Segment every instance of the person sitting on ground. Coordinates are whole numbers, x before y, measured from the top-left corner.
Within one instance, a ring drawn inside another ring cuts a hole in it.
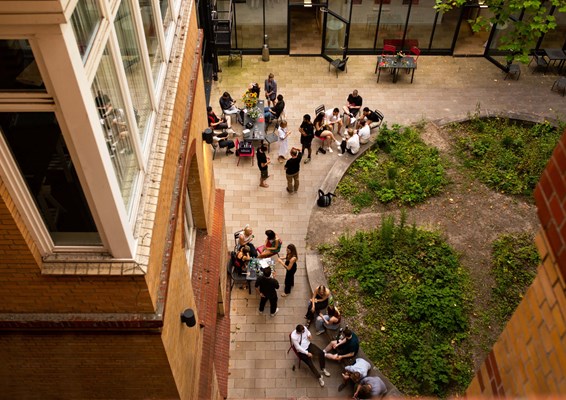
[[[367,123],[366,120],[360,120],[358,124],[358,132],[357,132],[359,139],[359,143],[361,144],[365,144],[369,142],[371,136],[371,132],[370,127]]]
[[[343,332],[343,338],[339,340],[332,340],[329,344],[324,350],[326,358],[337,361],[347,358],[355,357],[359,349],[359,340],[356,334],[352,332],[348,327]]]
[[[339,108],[335,107],[337,108],[326,110],[325,115],[326,124],[331,127],[331,131],[340,135],[342,129],[343,123],[343,122],[340,116],[340,112]]]
[[[332,153],[333,151],[330,146],[331,146],[331,141],[334,140],[334,136],[329,126],[325,125],[325,114],[321,111],[315,118],[313,122],[314,128],[314,133],[317,138],[321,139],[322,144],[319,150],[324,148],[324,143],[327,143],[327,148],[324,150]]]
[[[359,137],[356,133],[353,128],[348,128],[347,132],[348,134],[348,139],[343,139],[340,145],[341,153],[338,153],[338,156],[342,156],[346,151],[350,154],[355,155],[359,151],[360,147],[360,142]]]
[[[354,364],[345,367],[345,370],[342,374],[343,382],[339,385],[338,390],[339,392],[343,390],[349,382],[355,383],[354,385],[358,384],[361,380],[366,377],[371,369],[371,364],[363,358],[357,358]]]
[[[345,117],[346,127],[354,123],[356,119],[356,116],[360,110],[362,105],[363,101],[362,97],[358,95],[358,90],[353,90],[353,92],[349,95],[347,99],[347,104],[343,108],[344,113]]]
[[[239,112],[239,110],[235,105],[235,101],[228,92],[224,92],[222,96],[221,96],[219,100],[220,106],[224,114],[235,114]]]
[[[231,119],[222,118],[218,118],[214,112],[211,106],[208,106],[207,108],[208,126],[215,130],[226,130],[228,133],[235,134],[235,131],[231,127]]]
[[[238,251],[234,260],[234,266],[236,271],[241,274],[246,273],[248,264],[251,258],[250,253],[250,247],[244,244]]]
[[[369,125],[370,129],[372,129],[380,125],[381,119],[381,118],[376,112],[371,110],[367,107],[366,106],[363,110],[363,114],[365,118]]]
[[[271,257],[276,254],[278,254],[282,246],[282,242],[275,232],[271,230],[266,230],[265,233],[267,237],[265,244],[257,248],[258,258],[267,258]]]
[[[336,306],[329,305],[327,310],[327,314],[319,313],[315,322],[316,334],[317,335],[324,333],[326,329],[335,331],[339,329],[341,320],[341,316],[340,312]]]
[[[330,377],[330,373],[325,368],[325,359],[323,351],[319,347],[312,343],[310,341],[312,337],[308,329],[299,323],[291,334],[291,341],[294,348],[297,352],[299,359],[305,363],[310,368],[314,375],[318,378],[320,386],[322,387],[325,385],[322,374]],[[314,354],[319,360],[319,365],[321,372],[318,371],[314,365],[312,359]]]
[[[387,391],[386,386],[382,379],[376,376],[370,376],[362,379],[355,392],[352,398],[361,399],[369,399],[375,396],[383,396]]]
[[[319,285],[315,290],[310,300],[309,305],[305,317],[307,321],[307,326],[309,326],[311,322],[320,311],[326,309],[328,306],[331,293],[329,289],[323,285]]]
[[[255,247],[252,242],[255,236],[253,235],[253,231],[249,224],[246,224],[244,228],[240,234],[239,233],[238,242],[238,247],[240,247],[246,245],[249,247],[250,251],[250,255],[252,258],[256,258],[258,253]]]
[[[265,107],[264,109],[264,113],[265,121],[268,125],[270,123],[272,119],[278,119],[279,117],[282,113],[285,107],[285,103],[281,94],[280,93],[277,97],[276,101],[274,101],[274,105],[271,107]]]

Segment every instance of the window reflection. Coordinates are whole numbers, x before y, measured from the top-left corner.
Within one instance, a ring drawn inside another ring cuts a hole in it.
[[[117,75],[112,63],[108,50],[105,49],[91,88],[95,104],[98,110],[100,122],[114,171],[118,181],[126,208],[129,208],[136,178],[139,172],[136,162],[129,123],[124,108],[124,103],[118,82]]]
[[[71,18],[71,23],[76,39],[80,54],[83,56],[83,62],[87,58],[95,36],[101,19],[100,11],[96,0],[79,0]]]
[[[154,79],[154,86],[157,84],[160,68],[163,62],[160,51],[159,41],[155,16],[152,6],[151,1],[147,0],[140,0],[139,2],[141,14],[142,15],[143,27],[145,37]]]
[[[45,91],[45,87],[28,40],[0,40],[0,90],[10,90],[33,91],[38,90]]]

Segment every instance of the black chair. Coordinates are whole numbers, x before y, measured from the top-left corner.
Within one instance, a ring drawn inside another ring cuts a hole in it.
[[[347,62],[349,58],[350,57],[347,57],[343,59],[338,59],[334,60],[329,63],[329,72],[330,70],[330,66],[333,66],[335,69],[337,79],[338,77],[338,71],[346,71],[347,73]]]
[[[520,76],[521,72],[520,67],[518,64],[509,64],[506,71],[506,74],[504,78],[505,81],[508,77],[513,76],[515,80],[518,80]]]
[[[324,104],[321,105],[315,108],[315,118],[319,113],[324,112],[325,112],[325,108]]]
[[[530,62],[529,62],[528,66],[530,66],[533,61],[535,61],[535,65],[532,71],[533,74],[538,68],[544,68],[544,71],[547,72],[549,66],[549,62],[546,58],[546,53],[542,50],[535,50],[532,57]]]
[[[566,93],[566,77],[560,77],[554,82],[552,87],[551,88],[552,91],[557,91],[558,93],[562,93],[563,98],[564,97]]]

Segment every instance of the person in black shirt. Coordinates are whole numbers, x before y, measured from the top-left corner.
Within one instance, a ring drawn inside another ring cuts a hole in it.
[[[290,152],[291,158],[286,162],[285,167],[287,182],[287,187],[286,189],[288,193],[292,194],[297,192],[299,187],[299,181],[300,163],[303,155],[301,151],[297,148],[293,147]]]
[[[256,154],[258,167],[261,173],[259,186],[266,188],[270,186],[264,182],[269,176],[268,170],[268,166],[270,163],[270,158],[266,156],[267,146],[263,144],[257,149]]]
[[[348,117],[346,121],[346,125],[351,125],[349,124],[355,122],[355,118],[359,111],[362,105],[363,100],[361,96],[359,96],[357,90],[353,90],[353,92],[348,96],[347,100],[347,104],[343,108],[345,118]]]
[[[314,137],[314,126],[311,121],[311,117],[308,113],[303,116],[303,121],[300,126],[299,131],[301,134],[300,141],[302,148],[301,152],[304,156],[304,151],[308,149],[308,157],[304,162],[305,164],[311,161],[311,155],[312,151],[311,147],[312,141]]]
[[[276,101],[274,102],[274,106],[270,107],[265,107],[264,110],[264,116],[267,124],[269,124],[272,119],[276,119],[279,118],[285,107],[285,103],[281,94],[279,94]]]
[[[275,278],[271,276],[271,269],[272,268],[268,267],[263,270],[263,276],[259,276],[255,284],[256,290],[261,297],[259,307],[259,313],[263,314],[264,309],[268,299],[270,303],[270,314],[272,317],[276,315],[278,311],[277,304],[278,297],[277,296],[277,289],[279,289],[279,282]]]
[[[380,123],[382,119],[382,117],[376,113],[377,112],[371,110],[367,107],[366,106],[363,110],[363,115],[364,113],[365,118],[369,123],[370,129],[372,129],[380,125]]]

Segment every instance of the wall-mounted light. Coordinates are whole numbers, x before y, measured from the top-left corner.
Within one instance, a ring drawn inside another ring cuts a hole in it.
[[[181,322],[186,324],[188,327],[192,327],[196,325],[196,320],[193,309],[186,309],[181,315]]]

